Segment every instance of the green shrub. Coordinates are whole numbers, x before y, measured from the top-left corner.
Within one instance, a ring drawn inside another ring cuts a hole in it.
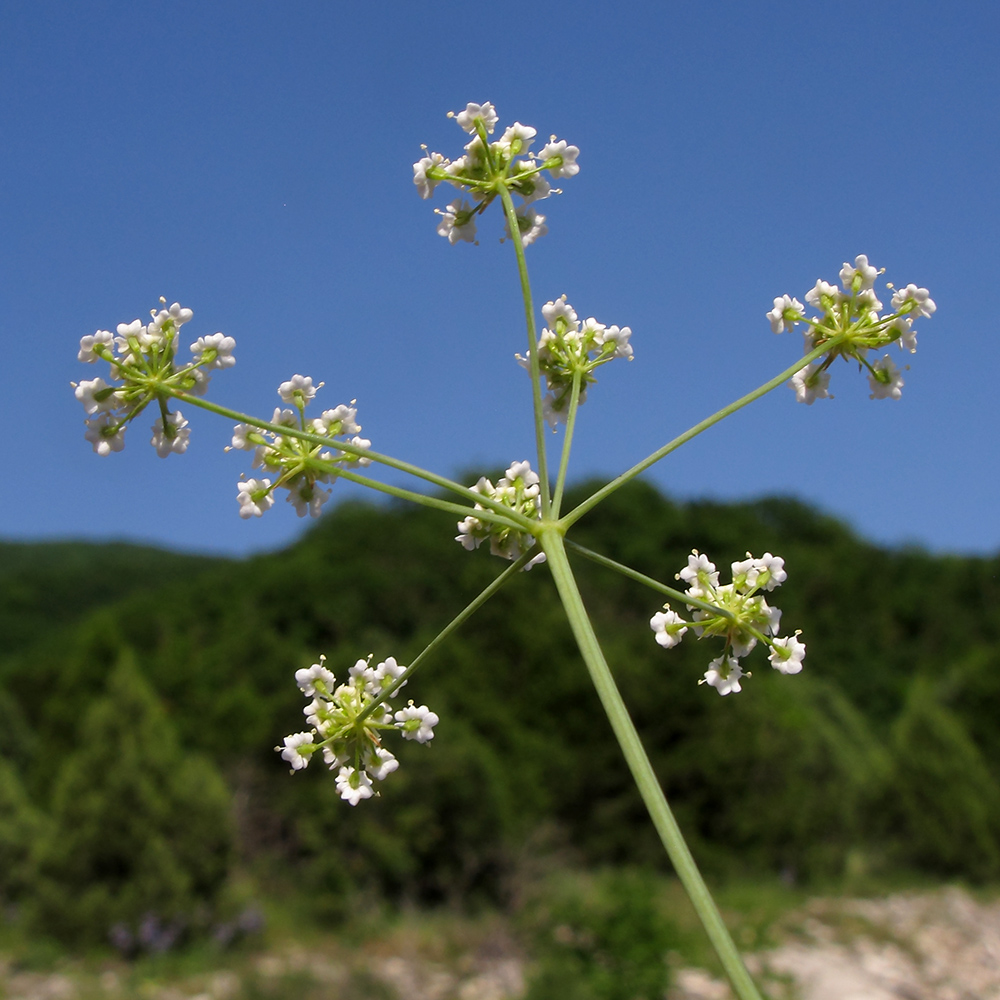
[[[900,839],[903,860],[934,873],[952,876],[961,875],[982,880],[1000,876],[1000,786],[960,718],[939,703],[936,687],[926,678],[914,680],[907,703],[893,729],[894,773],[897,806],[906,836]]]
[[[609,869],[590,874],[567,871],[554,872],[530,893],[520,917],[531,959],[526,1000],[661,1000],[668,984],[667,952],[678,943],[678,931],[664,914],[659,899],[660,882],[654,874],[635,869]]]
[[[206,759],[183,752],[164,710],[128,655],[124,653],[108,679],[105,695],[92,703],[79,730],[78,748],[63,760],[53,795],[50,832],[41,845],[35,918],[38,929],[71,943],[94,943],[111,938],[123,950],[162,950],[184,933],[211,919],[213,909],[227,877],[232,850],[228,795],[221,777]]]
[[[33,856],[44,831],[44,819],[29,801],[16,771],[9,761],[0,756],[0,903],[18,902],[33,884]]]

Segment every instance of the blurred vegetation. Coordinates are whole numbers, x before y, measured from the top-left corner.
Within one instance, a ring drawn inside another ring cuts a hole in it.
[[[428,662],[406,692],[442,716],[433,744],[396,747],[402,766],[384,782],[382,797],[351,808],[338,798],[331,775],[318,766],[292,776],[272,747],[303,726],[303,701],[292,674],[324,653],[337,674],[369,652],[407,662],[504,567],[499,561],[453,544],[450,520],[422,508],[341,504],[289,550],[238,561],[185,556],[117,544],[0,545],[0,893],[8,914],[66,942],[106,939],[121,924],[136,940],[144,920],[209,935],[226,916],[234,873],[250,873],[267,892],[306,888],[310,919],[338,919],[361,897],[425,904],[532,906],[522,889],[526,859],[541,852],[586,870],[626,866],[668,870],[564,621],[544,567],[519,576]],[[577,564],[581,588],[620,686],[699,863],[716,880],[774,873],[799,884],[911,871],[978,881],[1000,878],[1000,557],[964,558],[873,547],[838,522],[791,499],[676,504],[645,485],[633,483],[576,526],[575,540],[669,583],[695,546],[720,564],[768,550],[784,556],[790,579],[776,594],[784,631],[802,630],[809,649],[803,674],[784,678],[756,651],[742,693],[725,698],[696,683],[718,650],[690,637],[670,652],[654,644],[647,620],[662,604],[653,592],[582,560]],[[588,934],[615,952],[624,892],[654,926],[653,902],[611,880],[592,887]],[[538,957],[538,977],[579,973],[571,945]],[[659,966],[639,956],[631,996],[655,993]],[[564,885],[547,903],[570,928],[581,904]],[[579,996],[613,997],[584,973]]]
[[[588,873],[557,870],[531,888],[520,915],[525,938],[531,942],[532,958],[524,1000],[548,1000],[554,996],[570,1000],[657,1000],[664,996],[668,983],[667,954],[678,945],[680,934],[669,916],[662,911],[660,882],[649,872],[624,867]]]
[[[229,873],[233,845],[229,796],[220,774],[205,757],[184,752],[154,692],[139,673],[129,652],[123,652],[109,677],[105,693],[86,708],[79,731],[79,745],[63,758],[57,772],[52,796],[49,828],[36,844],[37,879],[30,905],[33,922],[61,939],[104,942],[109,933],[123,951],[168,949],[193,921],[206,921]]]

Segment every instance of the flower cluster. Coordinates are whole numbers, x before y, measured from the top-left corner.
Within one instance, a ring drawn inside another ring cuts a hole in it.
[[[872,399],[899,399],[904,382],[898,369],[888,353],[871,364],[866,357],[869,350],[878,351],[894,342],[901,350],[915,353],[917,344],[914,320],[918,317],[930,317],[937,308],[927,289],[911,284],[892,292],[891,313],[881,314],[883,306],[874,289],[875,280],[882,272],[870,264],[866,255],[858,255],[853,265],[845,262],[840,272],[841,287],[819,280],[805,296],[806,302],[821,314],[806,319],[802,302],[787,295],[774,299],[774,308],[766,314],[775,333],[805,322],[805,354],[830,343],[830,350],[822,360],[808,364],[794,376],[790,383],[799,401],[811,405],[817,398],[829,398],[829,368],[837,356],[858,361],[859,367],[867,369]]]
[[[321,750],[324,762],[332,770],[338,770],[337,789],[342,798],[353,805],[376,794],[373,782],[382,780],[399,767],[397,757],[381,746],[380,731],[398,730],[405,739],[426,743],[432,740],[439,717],[425,706],[416,707],[411,700],[407,706],[394,712],[387,699],[408,683],[402,679],[406,669],[390,657],[372,668],[371,657],[360,659],[349,670],[349,679],[338,686],[334,674],[325,667],[325,657],[321,656],[319,662],[295,672],[296,682],[309,702],[303,710],[311,729],[284,737],[283,746],[274,747],[290,765],[293,771],[304,769],[316,752]]]
[[[485,477],[481,477],[471,489],[531,519],[540,518],[539,477],[531,468],[529,461],[513,462],[495,486]],[[501,525],[469,515],[457,524],[459,533],[455,539],[469,551],[476,550],[484,539],[489,539],[492,554],[514,561],[535,546],[535,536],[511,526]],[[540,553],[526,564],[525,569],[545,561],[545,553]],[[474,509],[483,510],[483,506],[477,503]]]
[[[723,654],[710,663],[702,682],[714,687],[723,695],[741,690],[740,679],[745,674],[738,661],[761,641],[770,648],[769,656],[772,667],[785,674],[795,674],[801,670],[806,647],[795,635],[782,638],[775,637],[781,616],[780,610],[769,606],[760,591],[770,592],[787,578],[782,558],[767,552],[757,560],[748,551],[746,560],[732,563],[732,583],[720,586],[718,568],[696,549],[688,558],[688,565],[675,577],[688,583],[687,595],[698,603],[686,605],[692,613],[692,621],[686,621],[667,605],[649,620],[658,643],[665,648],[677,645],[690,627],[698,637],[719,635],[725,639]]]
[[[311,434],[324,439],[324,444],[242,423],[235,426],[230,449],[254,451],[253,466],[277,476],[274,482],[269,478],[241,480],[238,485],[239,514],[244,518],[259,516],[273,505],[275,489],[282,488],[289,490],[287,500],[294,505],[299,516],[318,516],[331,491],[316,484],[332,482],[338,475],[337,464],[365,466],[371,462],[362,455],[372,442],[357,435],[362,428],[356,421],[357,411],[354,405],[341,404],[316,418],[306,419],[304,410],[323,383],[314,386],[312,378],[297,374],[277,387],[279,396],[289,407],[275,409],[271,423]],[[337,449],[336,453],[329,450],[329,444]]]
[[[586,402],[587,385],[597,381],[592,373],[596,368],[615,358],[633,359],[633,350],[629,343],[631,332],[630,327],[607,326],[590,317],[581,324],[575,311],[564,295],[541,308],[548,327],[542,330],[537,344],[539,371],[546,380],[548,392],[543,401],[543,415],[554,431],[558,423],[566,422],[574,379],[579,382],[578,403]],[[519,354],[515,357],[523,367],[530,368],[530,360]]]
[[[494,132],[498,119],[493,104],[468,104],[464,111],[450,114],[464,131],[472,135],[463,156],[451,161],[435,151],[414,163],[414,182],[422,198],[430,198],[438,183],[445,182],[469,194],[473,202],[458,197],[443,210],[436,210],[440,217],[437,232],[454,244],[460,241],[476,242],[476,219],[504,188],[520,196],[524,203],[515,211],[522,244],[526,246],[546,233],[545,216],[537,212],[534,203],[548,197],[553,190],[542,172],[546,171],[554,178],[571,177],[580,171],[576,160],[580,149],[554,137],[537,152],[530,151],[537,130],[516,122],[504,131],[500,138],[491,142],[486,137]],[[507,238],[513,236],[508,223]]]
[[[193,317],[192,310],[175,303],[169,307],[151,311],[151,320],[147,325],[138,319],[117,325],[117,336],[103,329],[81,338],[78,360],[88,363],[104,360],[110,365],[111,385],[99,377],[73,384],[76,398],[81,402],[88,416],[85,435],[96,453],[104,455],[123,450],[125,428],[155,399],[160,415],[153,425],[151,443],[161,457],[186,451],[190,435],[188,423],[179,410],[171,412],[168,407],[168,399],[180,391],[200,396],[206,391],[210,378],[208,371],[234,366],[235,339],[220,333],[200,337],[190,345],[192,360],[183,366],[176,361],[180,327]]]

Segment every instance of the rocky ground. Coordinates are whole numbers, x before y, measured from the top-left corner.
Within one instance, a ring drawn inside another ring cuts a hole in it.
[[[1000,902],[981,903],[957,888],[931,893],[907,893],[879,899],[817,899],[782,919],[776,947],[748,956],[748,963],[773,1000],[1000,1000]],[[374,949],[362,966],[342,952],[286,948],[248,959],[244,969],[137,979],[124,967],[89,968],[68,966],[57,972],[22,971],[0,959],[0,999],[8,1000],[285,1000],[517,1000],[525,988],[522,961],[511,943],[500,934],[482,941],[471,955],[427,955],[415,944]],[[679,968],[667,1000],[732,1000],[728,987],[702,969]]]
[[[801,912],[783,920],[786,940],[775,949],[749,956],[748,963],[774,997],[801,1000],[1000,1000],[1000,903],[981,904],[959,889],[949,889],[929,894],[902,894],[880,899],[813,900]],[[670,1000],[732,1000],[728,987],[698,969],[679,970]]]

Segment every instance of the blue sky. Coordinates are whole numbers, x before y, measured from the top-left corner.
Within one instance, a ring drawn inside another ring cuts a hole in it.
[[[232,428],[211,414],[191,413],[193,440],[186,456],[156,457],[144,413],[122,453],[100,459],[83,439],[83,413],[68,384],[99,373],[75,361],[80,336],[147,314],[161,294],[194,309],[190,338],[220,330],[237,338],[237,365],[213,381],[212,400],[264,416],[277,404],[276,385],[296,372],[323,379],[326,406],[358,398],[359,418],[376,449],[451,474],[532,457],[528,383],[512,356],[525,347],[513,254],[495,210],[480,221],[480,246],[450,246],[435,233],[434,204],[418,198],[410,168],[423,144],[457,157],[464,137],[445,112],[490,99],[504,124],[519,120],[579,145],[581,172],[544,206],[551,232],[528,251],[537,303],[565,294],[582,315],[632,327],[636,361],[605,367],[580,416],[574,476],[617,473],[709,413],[779,372],[801,352],[799,336],[773,336],[764,314],[777,294],[803,295],[820,276],[834,282],[842,262],[864,252],[896,283],[928,286],[939,312],[922,324],[901,401],[869,401],[866,380],[844,364],[835,369],[832,400],[804,408],[785,387],[660,463],[652,478],[674,496],[735,498],[787,492],[822,505],[872,540],[975,553],[1000,549],[996,318],[991,295],[998,266],[998,7],[976,3],[562,3],[526,8],[506,22],[465,3],[359,5],[336,2],[5,2],[0,6],[0,328],[6,389],[0,407],[8,435],[7,487],[0,496],[0,538],[128,538],[234,554],[273,547],[293,539],[304,525],[284,503],[249,523],[237,518],[236,483],[248,456],[222,453]]]

